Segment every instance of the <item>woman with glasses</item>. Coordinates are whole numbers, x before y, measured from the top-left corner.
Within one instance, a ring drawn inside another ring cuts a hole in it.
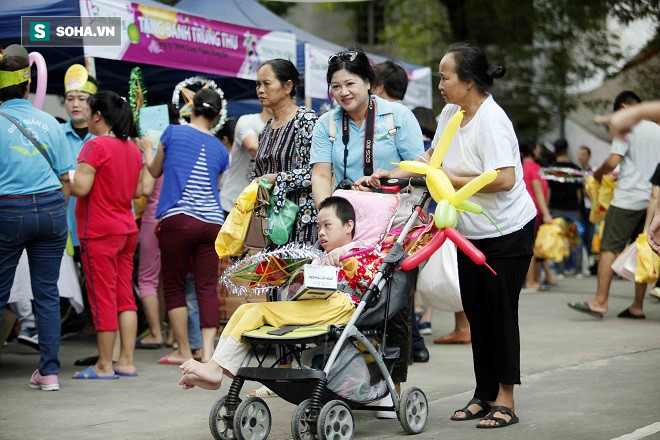
[[[371,94],[371,87],[375,80],[375,72],[366,54],[358,49],[350,49],[331,56],[328,61],[327,82],[333,98],[341,108],[324,114],[319,120],[312,139],[311,162],[313,167],[312,184],[314,198],[318,204],[332,194],[334,188],[332,182],[333,174],[339,189],[351,189],[354,182],[362,176],[369,175],[377,168],[391,169],[395,167],[389,163],[404,160],[413,160],[423,153],[423,138],[419,124],[410,110],[400,103],[387,101]]]
[[[252,177],[264,178],[273,185],[272,193],[275,199],[274,209],[277,213],[284,205],[286,198],[295,202],[300,208],[290,236],[290,241],[311,244],[316,241],[316,211],[311,192],[311,174],[309,156],[313,129],[317,119],[316,113],[310,109],[295,104],[296,90],[299,83],[299,72],[290,60],[274,59],[265,62],[259,70],[256,87],[257,95],[262,106],[271,110],[273,115],[259,136],[259,146],[255,159],[255,170]]]
[[[424,152],[422,131],[413,113],[402,104],[385,100],[371,94],[371,87],[374,83],[375,73],[366,54],[360,49],[350,49],[331,56],[328,61],[327,82],[332,96],[341,107],[321,116],[314,131],[311,154],[312,172],[312,188],[315,200],[318,205],[333,193],[333,173],[338,189],[360,189],[353,182],[365,175],[369,175],[377,168],[394,169],[390,163],[405,160],[414,160]],[[389,322],[387,341],[393,346],[400,348],[400,356],[393,368],[392,376],[396,389],[400,392],[400,383],[407,380],[408,361],[411,353],[411,305],[409,304]],[[396,418],[394,412],[378,412],[378,418]],[[385,400],[382,405],[389,404]]]
[[[500,428],[519,422],[515,412],[513,389],[515,384],[520,384],[520,342],[518,320],[518,300],[532,256],[536,210],[525,186],[516,133],[510,120],[488,91],[496,78],[501,78],[505,72],[505,67],[489,65],[483,49],[466,43],[459,43],[451,46],[439,65],[440,82],[439,89],[447,104],[443,109],[432,146],[419,160],[428,163],[436,145],[452,116],[460,111],[464,111],[462,122],[445,155],[442,168],[454,187],[458,190],[485,171],[495,169],[500,171],[496,179],[470,199],[480,204],[499,226],[502,234],[483,216],[464,214],[459,215],[457,228],[479,249],[484,253],[497,275],[477,265],[462,252],[458,253],[459,280],[463,305],[470,324],[476,387],[473,397],[464,408],[454,411],[451,420],[464,421],[480,418],[476,428]],[[378,170],[371,176],[360,181],[378,187],[380,177],[408,177],[412,174],[397,168],[393,171]]]

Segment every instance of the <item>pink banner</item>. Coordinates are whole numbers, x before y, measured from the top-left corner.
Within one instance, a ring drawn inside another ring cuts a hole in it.
[[[85,55],[90,56],[149,64],[255,80],[258,67],[263,61],[275,58],[284,58],[296,61],[296,40],[294,34],[282,32],[272,32],[215,21],[166,9],[118,0],[80,0],[82,15],[88,15],[101,22],[107,17],[122,17],[122,47],[102,47],[85,45]]]

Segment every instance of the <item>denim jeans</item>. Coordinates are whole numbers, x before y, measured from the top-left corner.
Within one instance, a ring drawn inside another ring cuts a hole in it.
[[[186,274],[186,285],[185,293],[188,315],[188,336],[191,349],[194,350],[202,347],[202,336],[200,322],[199,310],[195,288],[194,279],[194,275],[190,274]]]
[[[39,370],[42,375],[58,374],[60,370],[60,363],[58,356],[61,332],[60,315],[60,300],[57,284],[67,236],[66,201],[62,191],[54,191],[42,195],[23,198],[0,198],[0,310],[7,303],[17,266],[23,250],[27,250],[34,301],[34,310],[37,320],[41,358],[39,362]]]

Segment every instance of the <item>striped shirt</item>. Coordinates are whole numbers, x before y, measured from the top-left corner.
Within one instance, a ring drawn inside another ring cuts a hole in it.
[[[223,211],[218,204],[209,178],[209,174],[206,157],[206,148],[202,147],[180,199],[173,208],[169,209],[162,218],[166,218],[178,214],[185,214],[193,217],[201,221],[212,223],[223,224],[225,219]]]

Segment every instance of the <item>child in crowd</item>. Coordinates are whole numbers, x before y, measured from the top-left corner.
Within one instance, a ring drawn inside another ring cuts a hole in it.
[[[234,313],[224,329],[211,361],[205,363],[201,363],[191,359],[181,365],[183,376],[179,383],[185,390],[196,386],[212,390],[219,389],[224,374],[230,377],[234,376],[251,347],[241,342],[242,334],[266,325],[281,327],[287,325],[298,325],[343,324],[348,322],[359,299],[338,291],[326,299],[244,304]],[[359,246],[352,242],[355,229],[355,212],[353,206],[346,199],[339,197],[329,197],[320,204],[318,214],[318,237],[329,263],[340,268],[338,279],[346,281],[349,286],[357,292],[362,292],[368,287],[382,261],[382,256],[374,252],[350,258],[340,262],[341,257],[356,250]]]

